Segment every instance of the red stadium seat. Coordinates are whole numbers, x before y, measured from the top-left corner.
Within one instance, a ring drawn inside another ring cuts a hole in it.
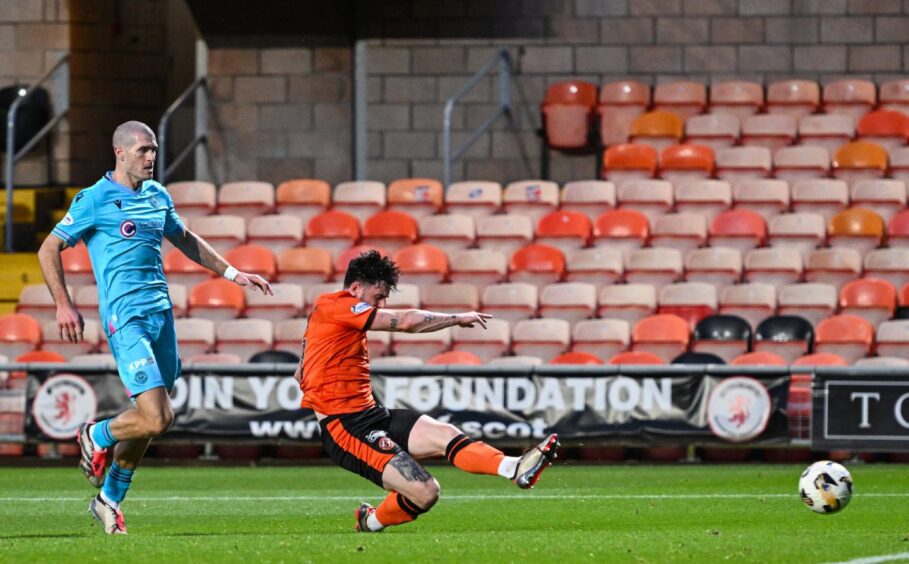
[[[565,271],[565,259],[563,253],[558,249],[549,245],[537,244],[530,244],[512,254],[509,263],[509,280],[513,282],[527,282],[541,287],[545,285],[561,281]]]
[[[237,318],[241,315],[245,307],[245,299],[243,289],[236,284],[224,279],[216,279],[200,283],[191,290],[189,298],[189,313],[191,317],[207,319],[215,321]]]
[[[399,211],[380,211],[367,219],[363,227],[362,244],[382,247],[392,253],[415,242],[418,237],[418,228],[416,220],[407,213]]]
[[[484,364],[483,360],[475,354],[465,351],[457,350],[453,350],[438,354],[426,360],[425,364],[430,365],[480,365]]]
[[[627,180],[653,178],[657,170],[658,152],[652,147],[645,144],[622,144],[612,146],[605,150],[603,161],[603,176],[607,179],[617,183],[623,182]]]
[[[344,211],[330,210],[313,217],[308,223],[305,230],[306,246],[316,246],[324,248],[336,256],[346,248],[356,244],[360,237],[360,226],[356,217]]]
[[[749,210],[730,210],[717,215],[710,224],[709,229],[710,246],[714,247],[718,246],[738,249],[743,253],[762,245],[766,238],[766,224],[764,218],[757,213]]]
[[[86,245],[80,241],[73,247],[69,247],[61,253],[61,257],[66,283],[74,288],[96,284],[91,261]]]
[[[897,305],[897,292],[893,285],[885,280],[874,278],[863,278],[849,282],[841,289],[839,299],[840,312],[844,314],[850,314],[861,317],[876,327],[882,322],[892,317]]]
[[[688,349],[691,329],[689,323],[680,317],[670,314],[658,314],[647,317],[636,323],[632,331],[632,350],[637,351],[650,352],[657,355],[667,363]]]
[[[886,110],[877,110],[864,115],[858,123],[857,132],[860,140],[875,143],[888,150],[905,145],[909,139],[909,116],[900,111]]]
[[[660,355],[644,351],[625,351],[615,355],[609,360],[608,364],[613,365],[660,365],[667,364]]]
[[[601,365],[606,364],[596,356],[585,352],[571,351],[560,354],[549,361],[548,364],[559,365]]]
[[[707,146],[694,144],[681,144],[667,147],[662,152],[660,158],[660,177],[675,184],[691,180],[701,180],[709,178],[713,175],[714,163],[714,150]]]
[[[189,287],[211,279],[215,274],[211,271],[185,256],[182,252],[177,249],[173,249],[165,255],[163,263],[163,270],[169,282],[183,285]]]
[[[888,244],[891,248],[895,247],[900,248],[909,248],[909,210],[905,210],[894,215],[887,224],[887,238]]]
[[[770,352],[762,351],[757,351],[741,355],[732,360],[731,365],[740,366],[786,366],[787,362],[780,356]]]
[[[537,243],[547,244],[559,249],[564,255],[587,246],[591,233],[591,225],[587,215],[578,212],[564,211],[555,211],[546,215],[539,220],[536,230]]]
[[[415,244],[404,248],[394,253],[393,259],[406,279],[419,286],[439,283],[447,279],[449,268],[448,257],[442,249],[426,244]]]
[[[650,231],[650,222],[644,214],[636,210],[619,209],[603,213],[595,222],[593,228],[593,244],[598,247],[604,247],[626,251],[644,246],[648,242]]]
[[[817,327],[815,346],[815,352],[831,352],[837,354],[851,364],[860,358],[869,356],[874,342],[874,328],[868,321],[855,315],[841,314],[823,320]]]
[[[650,102],[650,86],[636,81],[627,80],[602,85],[600,89],[599,103],[596,109],[600,125],[600,143],[605,146],[627,143],[634,119],[645,112]]]
[[[258,245],[249,244],[237,247],[229,251],[225,256],[225,260],[240,271],[256,274],[270,281],[274,280],[277,269],[275,255],[268,249]]]
[[[791,363],[792,366],[844,366],[849,364],[843,358],[836,354],[832,353],[814,353],[802,356],[798,358]],[[796,375],[794,375],[792,380],[795,380]]]
[[[561,149],[577,149],[586,146],[588,142],[594,106],[597,102],[597,87],[593,84],[581,81],[574,80],[556,83],[549,87],[546,98],[541,106],[547,143],[553,147]]]
[[[0,353],[9,358],[13,358],[37,348],[41,341],[42,335],[42,329],[40,323],[30,316],[25,314],[14,313],[0,316]]]

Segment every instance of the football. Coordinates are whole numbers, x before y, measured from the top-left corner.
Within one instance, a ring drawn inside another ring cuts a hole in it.
[[[850,502],[853,490],[853,482],[850,473],[844,466],[832,461],[820,461],[812,464],[802,473],[799,482],[799,493],[802,500],[810,509],[818,513],[826,514],[835,513],[845,508]]]

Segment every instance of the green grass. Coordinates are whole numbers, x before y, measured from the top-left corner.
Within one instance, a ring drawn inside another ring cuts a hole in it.
[[[580,466],[567,463],[550,468],[535,489],[524,493],[502,479],[465,474],[445,466],[430,467],[442,485],[442,498],[434,509],[413,523],[377,534],[354,534],[352,513],[360,499],[377,504],[384,495],[370,483],[334,467],[268,468],[145,468],[138,470],[124,508],[130,535],[123,537],[105,537],[86,512],[93,491],[76,468],[0,469],[0,562],[43,561],[98,561],[339,562],[566,562],[583,561],[616,562],[732,561],[831,562],[866,556],[909,552],[909,467],[897,465],[851,465],[857,491],[849,507],[838,515],[816,515],[802,505],[795,491],[801,466],[749,465],[723,466]]]

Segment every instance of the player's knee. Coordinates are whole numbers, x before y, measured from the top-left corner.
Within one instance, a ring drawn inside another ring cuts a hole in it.
[[[425,511],[427,511],[438,501],[440,494],[440,488],[439,484],[435,478],[431,477],[428,481],[422,482],[419,488],[414,493],[414,499],[412,501],[415,503]]]
[[[159,436],[164,434],[169,429],[172,424],[175,416],[171,410],[162,410],[162,411],[145,416],[146,430],[149,436]]]

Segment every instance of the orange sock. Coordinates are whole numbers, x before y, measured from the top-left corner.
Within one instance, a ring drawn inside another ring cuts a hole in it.
[[[499,466],[505,455],[497,449],[481,441],[475,441],[462,434],[453,439],[446,448],[446,458],[458,468],[468,472],[477,474],[498,475]]]
[[[376,519],[384,526],[400,525],[414,520],[425,511],[411,501],[395,491],[391,491],[383,501],[376,509]]]

